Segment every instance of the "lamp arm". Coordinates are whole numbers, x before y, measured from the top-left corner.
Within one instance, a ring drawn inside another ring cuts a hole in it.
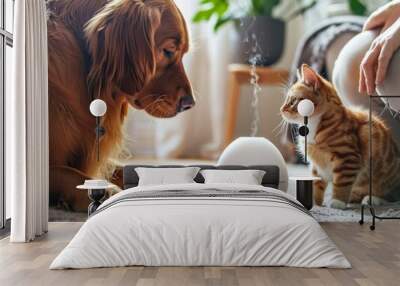
[[[308,126],[308,117],[306,116],[304,116],[304,125],[299,128],[299,135],[304,137],[305,138],[304,145],[305,143],[304,150],[304,164],[308,164],[307,155],[307,136],[309,132]]]
[[[97,161],[99,161],[100,155],[100,146],[99,142],[100,138],[99,130],[98,130],[100,126],[100,117],[96,116],[96,133],[95,131],[96,135],[96,149],[97,149],[96,151]]]
[[[307,155],[307,143],[308,127],[307,128],[308,121],[308,117],[306,117],[308,116],[304,117],[304,122],[306,130],[305,135],[305,162],[306,166],[308,164]]]
[[[106,131],[105,128],[100,125],[100,117],[101,117],[106,113],[107,109],[107,105],[103,100],[99,99],[95,99],[90,103],[89,108],[90,112],[96,119],[96,126],[95,130],[96,138],[96,144],[95,142],[96,148],[96,153],[97,161],[99,161],[100,157],[100,137],[104,135]]]

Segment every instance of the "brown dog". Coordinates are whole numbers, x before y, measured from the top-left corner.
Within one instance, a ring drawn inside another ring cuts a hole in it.
[[[188,50],[188,35],[185,22],[180,12],[172,0],[53,0],[48,2],[49,96],[50,138],[50,197],[52,202],[66,204],[74,210],[86,210],[88,202],[86,194],[75,191],[76,185],[83,183],[84,179],[110,176],[109,159],[119,155],[123,135],[121,127],[127,114],[128,105],[141,109],[156,117],[171,117],[194,106],[195,102],[182,62],[182,57]],[[107,130],[100,143],[101,156],[98,163],[95,153],[95,118],[89,113],[89,103],[96,98],[100,98],[106,102],[108,109],[100,124]]]

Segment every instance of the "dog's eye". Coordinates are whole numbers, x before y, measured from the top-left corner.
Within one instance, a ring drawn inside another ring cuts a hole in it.
[[[163,50],[165,56],[169,59],[173,58],[173,57],[175,53],[176,52],[166,49]]]

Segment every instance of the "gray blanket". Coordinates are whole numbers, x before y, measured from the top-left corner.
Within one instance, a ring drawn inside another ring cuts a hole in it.
[[[152,191],[141,191],[128,193],[119,197],[118,199],[108,203],[106,202],[100,206],[98,210],[91,215],[91,217],[109,208],[128,201],[139,201],[160,199],[186,200],[197,199],[195,200],[203,199],[207,200],[214,199],[225,199],[229,198],[230,200],[235,199],[239,200],[244,199],[248,200],[255,199],[258,201],[262,200],[291,206],[300,211],[310,216],[312,216],[310,212],[300,203],[295,200],[292,200],[282,195],[266,191],[250,190],[230,191],[212,188],[206,188],[202,190],[187,191],[189,190],[174,190]]]

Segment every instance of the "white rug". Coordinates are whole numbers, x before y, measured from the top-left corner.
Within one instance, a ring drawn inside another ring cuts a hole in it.
[[[358,222],[361,217],[361,212],[360,208],[342,210],[325,207],[314,206],[311,211],[312,214],[318,222]],[[383,207],[376,207],[376,214],[383,217],[400,217],[400,204],[395,206],[392,205]],[[364,221],[369,222],[373,219],[372,218],[370,212],[368,208],[366,208],[364,214]]]

